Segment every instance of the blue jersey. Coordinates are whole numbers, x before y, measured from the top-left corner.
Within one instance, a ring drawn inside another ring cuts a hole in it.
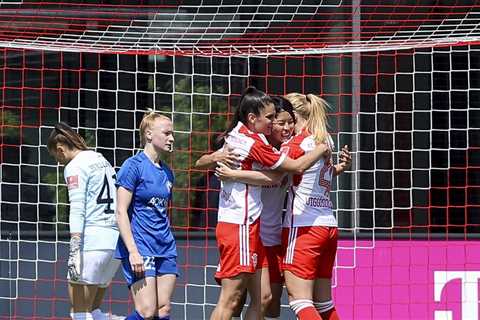
[[[117,187],[122,187],[132,192],[132,200],[128,210],[132,234],[136,245],[140,255],[144,256],[163,257],[177,257],[175,240],[171,231],[167,213],[168,203],[171,198],[172,193],[171,191],[174,179],[172,171],[162,162],[160,166],[156,166],[142,151],[140,153],[126,160],[117,174]],[[116,258],[126,258],[129,254],[127,249],[123,241],[120,236],[117,246]]]

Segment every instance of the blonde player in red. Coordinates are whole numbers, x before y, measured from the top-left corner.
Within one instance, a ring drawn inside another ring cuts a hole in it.
[[[262,210],[261,193],[261,187],[253,186],[233,181],[224,181],[221,186],[219,203],[218,222],[216,230],[216,234],[220,257],[220,261],[215,277],[221,284],[221,291],[217,305],[210,318],[216,320],[230,319],[234,311],[240,302],[243,293],[246,288],[252,298],[246,313],[246,319],[262,319],[263,308],[270,302],[270,295],[262,296],[260,288],[261,272],[259,259],[264,255],[259,235],[259,217]],[[272,129],[272,121],[276,115],[272,99],[264,93],[251,87],[246,89],[235,112],[232,123],[226,131],[224,149],[229,148],[240,157],[239,169],[248,170],[254,170],[262,168],[277,169],[300,174],[321,157],[327,149],[326,144],[319,144],[306,156],[293,160],[275,151],[265,138],[264,134],[270,134]],[[197,161],[197,168],[214,166],[211,155]]]
[[[290,306],[300,320],[312,320],[317,319],[330,320],[339,319],[335,309],[331,294],[331,280],[337,247],[337,222],[333,212],[330,192],[332,177],[351,167],[351,158],[347,145],[339,154],[339,164],[333,165],[330,155],[321,159],[301,175],[295,175],[288,196],[287,213],[285,217],[282,241],[285,251],[283,267],[286,286],[289,296],[289,302]],[[321,98],[311,94],[306,95],[295,93],[287,95],[294,108],[297,121],[296,129],[299,134],[293,138],[283,147],[289,156],[293,158],[298,158],[311,151],[320,142],[327,142],[333,150],[333,142],[327,131],[327,103]]]

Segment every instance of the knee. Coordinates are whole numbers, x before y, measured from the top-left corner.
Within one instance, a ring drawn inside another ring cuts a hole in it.
[[[157,310],[156,306],[148,305],[141,305],[143,306],[139,306],[137,310],[136,310],[143,318],[148,319],[153,319],[157,314]]]
[[[169,315],[171,311],[171,305],[170,301],[159,306],[158,311],[158,315],[161,317]]]
[[[233,310],[239,307],[242,302],[243,295],[241,291],[235,291],[232,295],[230,301],[230,306],[232,309]]]
[[[219,304],[221,304],[225,307],[230,310],[235,310],[240,306],[242,299],[242,292],[240,292],[234,291],[236,292],[232,292],[228,295],[221,295],[221,300],[220,298]]]
[[[265,292],[261,294],[261,302],[262,306],[267,306],[271,303],[272,299],[272,294],[270,290],[269,292]]]

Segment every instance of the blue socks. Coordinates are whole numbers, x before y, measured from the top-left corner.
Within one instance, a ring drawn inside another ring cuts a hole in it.
[[[136,311],[133,312],[124,319],[126,320],[144,320],[144,318]],[[170,316],[168,315],[161,318],[157,316],[156,316],[152,319],[157,320],[170,320]]]
[[[144,318],[136,311],[133,312],[124,319],[126,320],[144,320]]]

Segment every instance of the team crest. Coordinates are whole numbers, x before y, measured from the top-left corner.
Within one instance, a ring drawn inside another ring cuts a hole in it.
[[[251,259],[252,257],[252,260],[254,268],[258,267],[257,266],[258,261],[258,257],[257,253],[253,253]]]
[[[68,190],[70,190],[75,189],[79,187],[79,182],[78,175],[74,175],[76,176],[68,176],[66,180],[67,180],[67,186]]]

